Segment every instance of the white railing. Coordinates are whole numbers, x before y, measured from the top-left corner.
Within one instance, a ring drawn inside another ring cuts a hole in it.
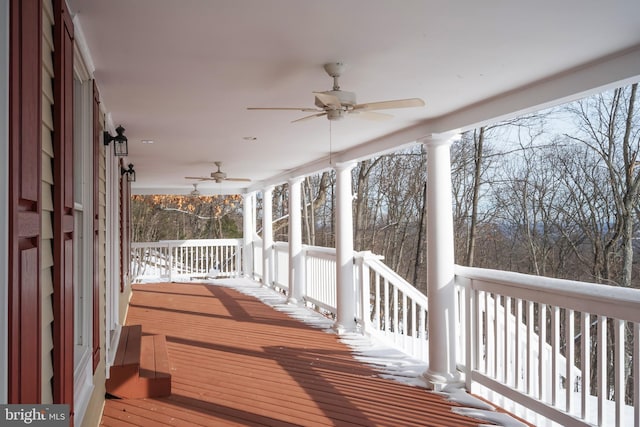
[[[252,243],[252,247],[253,257],[252,256],[253,264],[253,278],[262,281],[263,279],[263,265],[262,263],[263,243],[262,239],[257,239]]]
[[[172,281],[200,277],[217,277],[221,276],[234,277],[239,275],[242,267],[242,239],[201,239],[199,240],[168,240],[157,242],[137,242],[131,244],[132,252],[132,275],[138,281],[157,278]]]
[[[306,285],[306,292],[305,301],[310,302],[318,308],[335,316],[337,306],[336,263],[336,252],[334,248],[311,246],[303,245],[303,252],[305,269]]]
[[[287,242],[274,242],[273,249],[274,264],[273,271],[273,277],[272,286],[278,290],[287,293],[289,288],[289,254],[288,249],[289,247]]]
[[[640,426],[639,402],[640,342],[640,290],[526,275],[514,273],[456,266],[456,282],[460,289],[459,314],[465,326],[465,341],[461,346],[465,359],[462,367],[466,375],[467,387],[472,391],[486,396],[505,407],[530,419],[538,414],[540,425],[553,422],[563,426],[613,425],[618,426]]]
[[[640,290],[615,287],[491,270],[456,266],[456,361],[470,390],[539,425],[588,426],[595,425],[640,426]],[[356,317],[361,331],[381,339],[418,359],[428,361],[427,298],[370,252],[354,253],[354,275],[357,297]],[[227,276],[239,276],[242,266],[242,240],[222,240],[169,241],[133,244],[133,271],[136,276],[154,275],[166,278],[215,274]],[[336,254],[333,248],[303,246],[306,293],[303,300],[326,315],[336,316]],[[275,242],[273,246],[273,274],[270,285],[284,294],[289,293],[289,265],[288,242]],[[246,274],[258,278],[262,273],[262,244],[253,243],[254,271]]]
[[[377,337],[389,343],[414,357],[424,361],[428,360],[427,297],[381,261],[381,257],[373,255],[369,252],[362,252],[356,255],[356,272],[360,306],[358,310],[358,316],[364,332]]]

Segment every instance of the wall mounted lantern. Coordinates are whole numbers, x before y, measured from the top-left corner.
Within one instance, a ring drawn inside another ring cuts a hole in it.
[[[104,141],[104,145],[109,145],[113,141],[115,142],[114,147],[114,155],[116,156],[123,157],[128,155],[128,140],[124,133],[125,129],[120,124],[116,129],[117,136],[111,136],[107,130],[103,132]]]
[[[134,165],[130,163],[128,166],[128,169],[121,167],[121,175],[127,174],[127,181],[130,182],[135,182],[136,180],[136,173],[134,169]]]

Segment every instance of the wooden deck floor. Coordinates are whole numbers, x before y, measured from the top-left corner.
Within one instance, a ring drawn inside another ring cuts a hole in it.
[[[196,283],[170,284],[170,283],[135,285],[126,324],[142,324],[143,333],[166,335],[170,362],[172,366],[172,395],[166,398],[144,399],[107,399],[101,423],[105,426],[155,426],[159,425],[212,426],[404,426],[476,426],[482,422],[450,412],[453,404],[428,391],[379,377],[373,369],[355,360],[347,346],[338,341],[338,337],[295,320],[256,299],[226,287]]]

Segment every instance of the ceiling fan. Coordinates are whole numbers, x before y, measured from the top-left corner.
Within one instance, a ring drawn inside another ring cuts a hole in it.
[[[394,116],[384,113],[380,113],[373,110],[382,110],[415,107],[420,107],[425,105],[424,101],[419,98],[414,98],[357,104],[355,93],[341,90],[339,85],[338,80],[345,68],[344,64],[339,62],[325,64],[324,68],[328,75],[333,77],[333,87],[331,91],[317,92],[313,92],[315,96],[315,104],[317,108],[275,107],[248,107],[247,110],[291,110],[307,112],[312,112],[312,114],[293,121],[292,123],[306,120],[327,115],[328,120],[340,120],[348,114],[352,114],[359,113],[358,117],[374,120],[385,120]]]
[[[251,182],[251,180],[247,178],[229,178],[225,172],[221,171],[222,162],[218,161],[214,162],[217,167],[216,171],[211,173],[209,177],[185,177],[185,179],[193,179],[201,181],[215,181],[216,183],[220,183],[224,181]]]
[[[197,197],[201,195],[200,191],[197,188],[198,183],[196,183],[192,184],[194,188],[189,194],[189,195],[193,197]]]

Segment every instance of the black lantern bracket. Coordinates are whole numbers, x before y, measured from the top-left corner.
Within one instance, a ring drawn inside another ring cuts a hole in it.
[[[130,163],[129,165],[128,163],[128,168],[121,167],[121,175],[123,175],[127,174],[127,181],[130,182],[135,182],[136,180],[136,173],[134,169],[134,165]]]
[[[108,131],[103,131],[104,145],[107,146],[113,141],[114,143],[114,155],[119,157],[123,157],[128,155],[128,138],[124,135],[125,129],[121,124],[116,129],[116,136],[111,136]]]

